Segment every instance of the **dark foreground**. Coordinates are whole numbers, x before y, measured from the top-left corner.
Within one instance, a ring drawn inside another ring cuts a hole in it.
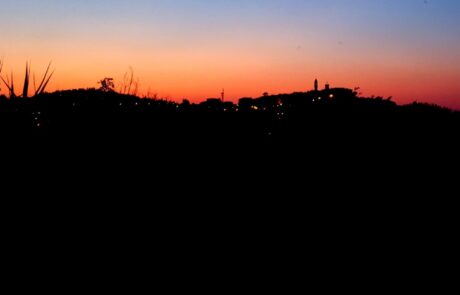
[[[38,280],[30,282],[37,288],[48,281],[37,277],[48,266],[54,269],[51,285],[60,290],[57,282],[87,291],[82,276],[94,278],[91,282],[131,292],[141,284],[131,282],[155,278],[167,284],[169,289],[181,288],[207,290],[241,290],[252,284],[254,289],[267,288],[284,292],[308,285],[327,290],[394,290],[404,284],[439,291],[445,284],[431,283],[437,274],[446,280],[450,274],[439,262],[452,260],[458,215],[459,143],[460,117],[458,113],[428,105],[398,106],[386,100],[357,98],[348,94],[336,94],[334,100],[314,101],[315,93],[262,98],[258,100],[242,100],[239,106],[211,100],[201,106],[140,99],[92,90],[48,94],[28,100],[0,101],[0,111],[3,229],[5,255],[14,258],[9,274],[22,269],[25,264]]]
[[[177,180],[190,181],[189,188],[197,186],[204,190],[217,186],[226,191],[248,184],[257,191],[279,186],[282,191],[321,187],[321,194],[335,188],[360,190],[368,186],[367,194],[379,193],[413,180],[419,185],[409,186],[416,191],[438,179],[446,183],[438,191],[454,184],[451,180],[458,176],[460,113],[426,104],[399,106],[388,99],[376,98],[360,98],[351,90],[338,88],[325,90],[240,100],[238,105],[212,98],[200,104],[191,104],[185,101],[181,104],[160,100],[151,100],[96,90],[75,90],[42,95],[30,99],[0,100],[0,132],[5,163],[12,162],[12,167],[19,170],[9,175],[19,175],[45,177],[49,175],[68,181],[66,172],[84,177],[91,175],[102,182],[108,179],[107,187],[123,186],[124,180],[135,180],[141,186],[159,179],[158,186]],[[175,190],[181,185],[170,185],[168,189]],[[396,191],[388,191],[389,195],[396,195]]]

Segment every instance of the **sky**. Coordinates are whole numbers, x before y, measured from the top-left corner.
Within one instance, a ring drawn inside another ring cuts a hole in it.
[[[265,92],[272,94],[311,90],[316,77],[322,85],[329,81],[332,87],[360,87],[362,95],[392,96],[397,103],[427,102],[460,109],[460,1],[454,0],[168,0],[0,0],[0,56],[4,61],[4,74],[13,71],[17,82],[23,77],[26,60],[32,62],[32,71],[38,76],[42,75],[50,59],[56,72],[48,90],[97,87],[97,81],[107,77],[113,77],[118,88],[130,66],[139,82],[141,94],[154,94],[177,101],[187,98],[196,101],[219,96],[224,87],[227,99],[235,101],[244,96],[259,97]]]

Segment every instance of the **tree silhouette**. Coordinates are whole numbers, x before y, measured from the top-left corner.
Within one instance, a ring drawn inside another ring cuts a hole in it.
[[[115,87],[113,80],[115,80],[112,78],[105,78],[98,82],[98,84],[101,84],[100,90],[104,91],[105,92],[113,92]]]

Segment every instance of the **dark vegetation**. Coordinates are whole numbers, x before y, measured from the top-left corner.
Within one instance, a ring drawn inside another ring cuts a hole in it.
[[[430,240],[443,245],[441,256],[453,232],[448,226],[455,224],[455,186],[458,181],[458,164],[460,113],[436,106],[416,103],[400,107],[388,98],[359,96],[354,90],[337,88],[299,93],[273,95],[265,94],[259,98],[241,98],[237,104],[214,98],[195,105],[186,100],[180,103],[159,99],[146,99],[135,96],[136,88],[131,86],[133,79],[128,76],[126,85],[117,93],[112,78],[100,80],[101,89],[81,89],[47,93],[41,91],[32,97],[12,95],[0,97],[1,169],[10,177],[2,179],[3,192],[12,191],[13,197],[3,198],[14,205],[3,206],[9,214],[5,228],[15,228],[16,234],[34,241],[59,239],[55,251],[67,244],[89,251],[101,261],[100,253],[107,253],[107,266],[118,262],[113,245],[132,245],[139,261],[145,261],[144,253],[151,253],[155,259],[166,254],[189,266],[202,265],[202,257],[211,256],[214,264],[232,265],[220,259],[228,257],[238,270],[249,261],[271,273],[277,262],[273,257],[279,256],[297,266],[284,268],[297,274],[299,258],[307,258],[305,265],[317,272],[339,263],[338,273],[349,273],[349,265],[368,270],[368,265],[387,265],[392,271],[400,260],[425,270],[427,250],[432,251]],[[31,241],[20,243],[21,253],[30,253]],[[101,241],[110,244],[97,250],[87,246]],[[366,263],[361,266],[356,262],[359,257]]]
[[[350,168],[363,178],[374,174],[403,173],[402,166],[416,172],[428,171],[423,167],[430,164],[449,163],[454,166],[458,159],[460,118],[460,113],[434,105],[419,103],[399,106],[389,98],[360,96],[356,89],[332,88],[287,94],[270,95],[266,92],[260,98],[241,98],[237,104],[213,97],[200,103],[192,103],[185,99],[180,103],[154,98],[142,98],[136,96],[138,85],[132,72],[126,75],[122,85],[116,88],[113,79],[105,78],[99,81],[100,89],[79,89],[46,93],[45,89],[51,77],[49,65],[32,98],[27,95],[31,69],[27,65],[23,95],[15,95],[12,78],[4,81],[11,96],[0,96],[0,136],[3,143],[2,148],[36,159],[38,155],[62,155],[63,165],[69,166],[69,161],[82,160],[111,163],[140,163],[151,169],[156,166],[158,172],[171,169],[170,174],[176,174],[174,166],[189,172],[207,162],[210,177],[216,176],[211,171],[237,169],[239,174],[253,175],[257,171],[279,176],[278,171],[301,171],[319,176],[330,175],[333,166],[334,175],[350,175]]]
[[[82,89],[44,93],[40,90],[32,97],[11,95],[9,99],[4,96],[0,96],[0,127],[3,136],[29,136],[47,139],[66,138],[76,138],[82,140],[131,138],[147,142],[167,143],[167,140],[180,144],[211,144],[216,142],[240,145],[253,143],[260,144],[278,144],[282,145],[297,144],[316,146],[326,142],[354,146],[356,142],[377,140],[384,144],[397,144],[401,140],[429,141],[437,138],[441,140],[450,140],[456,138],[460,121],[459,113],[433,105],[415,103],[410,105],[398,106],[388,98],[360,98],[354,90],[338,88],[300,93],[273,95],[265,95],[259,98],[243,98],[236,104],[215,99],[210,99],[198,104],[193,104],[186,100],[180,103],[157,99],[142,99],[136,96],[120,94],[112,90],[113,82],[107,78],[101,81],[101,89]]]
[[[18,168],[11,175],[40,175],[52,184],[59,178],[68,190],[75,190],[90,183],[101,190],[90,189],[91,195],[81,192],[72,202],[85,198],[84,204],[99,205],[114,204],[112,198],[120,194],[118,206],[123,206],[132,194],[143,194],[142,189],[149,193],[141,202],[153,202],[159,206],[175,199],[161,197],[160,186],[166,195],[176,193],[182,196],[180,203],[171,207],[189,216],[194,214],[188,208],[205,208],[217,203],[219,208],[207,213],[218,219],[221,210],[248,210],[245,218],[255,213],[269,216],[275,207],[284,218],[300,218],[307,213],[320,218],[331,215],[344,217],[358,208],[367,207],[359,215],[366,220],[378,212],[383,215],[387,209],[415,210],[412,206],[431,206],[433,198],[423,199],[421,193],[436,196],[451,185],[436,186],[435,191],[429,191],[437,176],[442,176],[443,182],[454,184],[458,175],[458,144],[460,113],[436,106],[417,103],[401,106],[385,98],[361,98],[353,90],[341,88],[292,94],[266,95],[256,99],[242,98],[237,105],[214,98],[195,105],[186,100],[180,103],[157,99],[146,99],[114,92],[107,81],[104,89],[83,89],[45,93],[29,98],[0,98],[0,131],[3,149],[14,147],[14,153],[2,153]],[[213,197],[201,198],[204,194]],[[107,189],[112,192],[106,197]]]
[[[402,180],[406,177],[424,177],[440,173],[455,178],[455,174],[447,173],[458,164],[460,113],[433,105],[416,103],[400,106],[386,98],[361,98],[351,89],[332,88],[327,90],[264,96],[255,99],[247,98],[240,99],[238,104],[211,98],[197,105],[186,100],[180,103],[159,99],[145,99],[105,89],[83,89],[45,93],[29,98],[0,99],[0,133],[4,143],[3,147],[31,158],[52,159],[58,157],[65,170],[73,165],[103,163],[102,169],[109,167],[122,167],[123,163],[133,167],[122,171],[137,171],[136,175],[142,175],[141,169],[162,175],[200,175],[214,179],[220,175],[237,175],[250,180],[256,175],[265,175],[265,179],[277,179],[312,174],[311,179],[325,181],[330,178],[352,177],[356,181],[377,182],[381,190],[383,185],[380,181],[390,176]],[[195,174],[202,168],[205,174]]]

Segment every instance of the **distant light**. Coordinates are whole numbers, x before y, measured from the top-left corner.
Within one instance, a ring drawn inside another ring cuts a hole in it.
[[[120,103],[119,102],[119,106],[122,106],[124,104]]]
[[[334,98],[334,96],[335,95],[331,94],[330,93],[329,98]]]
[[[138,102],[137,103],[136,101],[135,106],[138,106]]]
[[[322,98],[323,97],[318,97],[318,100],[321,100]]]
[[[37,123],[37,127],[41,127],[41,124],[39,123]]]
[[[251,107],[255,110],[256,110],[260,109],[256,106],[253,106]]]

